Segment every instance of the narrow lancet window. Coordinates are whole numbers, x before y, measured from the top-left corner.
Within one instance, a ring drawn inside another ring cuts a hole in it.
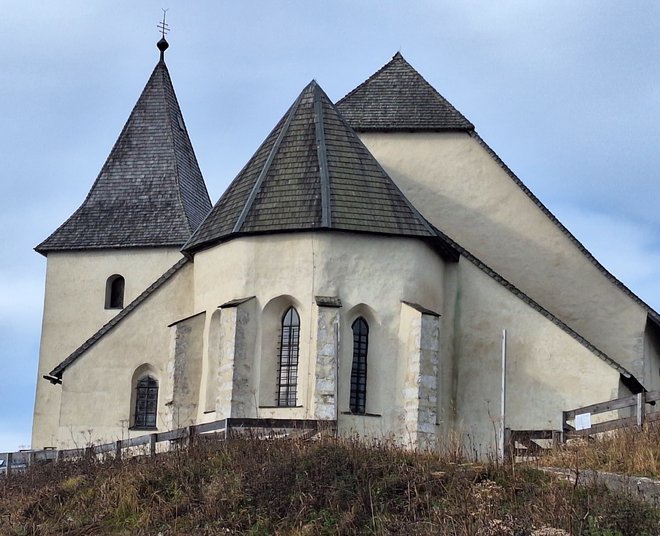
[[[358,414],[364,414],[366,410],[367,365],[368,341],[369,328],[367,322],[363,317],[358,317],[352,325],[353,337],[353,358],[351,374],[350,403],[350,412]]]
[[[158,392],[158,384],[157,380],[150,376],[145,376],[138,381],[136,385],[134,424],[134,428],[156,428]]]
[[[114,275],[107,279],[106,287],[105,308],[108,309],[123,309],[124,298],[125,280],[121,275]]]
[[[289,407],[296,406],[297,396],[297,378],[299,353],[300,318],[294,307],[290,307],[285,313],[282,318],[279,354],[278,383],[277,406]]]

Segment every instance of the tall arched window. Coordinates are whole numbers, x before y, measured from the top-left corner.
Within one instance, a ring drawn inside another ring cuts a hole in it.
[[[124,297],[125,281],[121,275],[116,274],[109,277],[106,284],[105,309],[119,309],[123,308]]]
[[[296,406],[297,396],[297,377],[299,354],[300,318],[295,308],[290,307],[282,317],[279,353],[278,382],[278,386],[277,405],[286,407]]]
[[[158,392],[158,381],[151,376],[145,376],[138,381],[136,385],[135,407],[134,416],[134,428],[156,428]]]
[[[369,326],[363,317],[358,317],[352,325],[353,337],[353,358],[351,374],[350,403],[350,411],[353,413],[364,414],[366,410],[367,364],[368,342]]]

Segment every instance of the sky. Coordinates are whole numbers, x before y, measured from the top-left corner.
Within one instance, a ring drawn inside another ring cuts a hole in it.
[[[598,0],[514,1],[276,0],[180,0],[46,1],[0,0],[0,183],[3,201],[0,219],[0,452],[29,447],[43,304],[46,259],[32,250],[81,205],[158,59],[158,24],[166,7],[170,47],[165,56],[200,165],[214,203],[310,79],[316,79],[332,100],[336,101],[386,63],[398,51],[476,126],[477,132],[574,235],[618,278],[656,310],[660,309],[660,113],[660,2]]]

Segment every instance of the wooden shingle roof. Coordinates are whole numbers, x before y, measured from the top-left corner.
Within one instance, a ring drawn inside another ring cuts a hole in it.
[[[437,236],[426,221],[405,197],[358,138],[317,83],[313,81],[303,91],[219,200],[183,249],[189,254],[236,235],[326,229],[429,238]]]
[[[391,61],[339,101],[336,106],[348,123],[357,131],[440,131],[447,130],[470,131],[474,129],[473,125],[441,95],[397,52]]]
[[[35,249],[43,254],[53,251],[78,250],[105,248],[182,246],[208,213],[211,207],[211,202],[186,129],[167,67],[161,57],[136,104],[117,141],[85,200],[73,215]]]

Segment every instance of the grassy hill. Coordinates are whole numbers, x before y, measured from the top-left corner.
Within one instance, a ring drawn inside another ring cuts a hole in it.
[[[594,536],[651,535],[660,534],[660,514],[650,507],[624,497],[614,496],[601,488],[582,488],[555,479],[532,467],[466,464],[450,457],[406,452],[387,444],[366,445],[353,441],[328,438],[316,441],[276,441],[241,439],[224,442],[203,442],[191,448],[157,456],[100,463],[94,460],[35,467],[31,471],[0,479],[0,535],[87,535],[102,534],[151,535],[280,534],[284,535],[385,534],[428,535],[521,535],[550,536],[568,533]]]

